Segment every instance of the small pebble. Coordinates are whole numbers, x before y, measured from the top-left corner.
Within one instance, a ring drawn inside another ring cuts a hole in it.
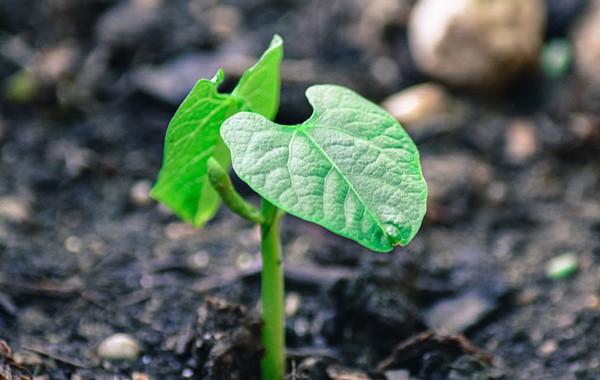
[[[151,379],[148,375],[141,373],[137,372],[133,372],[132,375],[131,379],[134,380],[151,380]]]
[[[530,305],[531,304],[537,300],[539,296],[539,294],[536,290],[530,289],[526,289],[517,295],[517,303],[522,306]]]
[[[536,153],[538,144],[535,132],[535,125],[529,121],[519,119],[512,122],[506,133],[506,143],[505,152],[507,157],[511,162],[518,163],[522,163],[528,160]]]
[[[207,267],[210,261],[210,257],[207,251],[199,251],[194,254],[188,257],[187,263],[191,268],[196,269],[202,269]]]
[[[294,292],[290,292],[286,294],[285,305],[285,312],[286,316],[294,316],[297,312],[300,306],[301,302],[301,297],[299,293]]]
[[[600,310],[600,297],[596,295],[593,295],[586,297],[585,304],[586,307],[593,310]]]
[[[68,236],[64,243],[65,248],[68,252],[75,253],[79,253],[82,249],[82,244],[81,239],[75,236]]]
[[[145,206],[152,203],[152,199],[149,194],[152,186],[151,182],[147,180],[142,180],[135,183],[131,188],[129,194],[131,200],[135,205],[140,206]]]
[[[71,73],[77,56],[77,52],[75,46],[70,43],[64,43],[46,48],[37,56],[32,69],[37,76],[43,81],[54,82]]]
[[[236,261],[236,265],[238,269],[243,270],[250,268],[253,262],[254,262],[254,258],[251,254],[247,253],[243,253],[238,256]]]
[[[381,57],[374,58],[369,69],[371,76],[382,86],[389,86],[389,85],[397,82],[403,76],[398,66],[398,63],[393,59],[387,56],[379,56]]]
[[[577,270],[579,265],[579,261],[577,255],[571,252],[568,252],[552,258],[547,264],[546,267],[546,273],[547,277],[553,280],[558,280],[566,278],[570,276]]]
[[[408,88],[385,99],[382,103],[382,107],[403,124],[410,126],[415,126],[424,124],[441,118],[451,110],[452,106],[452,101],[446,90],[440,85],[433,83],[423,83]]]
[[[106,338],[98,345],[97,353],[100,358],[108,360],[136,360],[140,353],[140,346],[136,339],[129,335],[122,333],[117,333]]]
[[[462,333],[479,322],[497,308],[496,302],[486,297],[474,292],[448,299],[443,300],[436,304],[430,309],[426,311],[424,316],[425,322],[430,329],[450,334]]]
[[[538,350],[538,352],[541,356],[545,357],[549,356],[555,352],[558,348],[558,343],[554,340],[545,340],[541,345]]]
[[[21,222],[21,223],[29,221],[31,213],[30,206],[28,202],[21,198],[13,196],[6,196],[4,197],[0,197],[0,219],[4,219],[13,222]]]
[[[168,224],[165,229],[165,233],[168,239],[172,240],[176,240],[194,235],[196,231],[193,227],[185,223],[181,222],[173,222]]]
[[[293,328],[295,333],[298,337],[302,337],[306,336],[309,332],[311,327],[309,322],[304,318],[297,318],[295,321]]]

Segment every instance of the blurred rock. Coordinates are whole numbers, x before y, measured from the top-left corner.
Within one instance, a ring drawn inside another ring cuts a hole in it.
[[[538,144],[537,138],[535,132],[535,125],[529,121],[521,119],[517,119],[510,124],[506,133],[506,140],[505,153],[508,160],[513,163],[518,164],[523,163],[531,158],[536,153]]]
[[[589,113],[571,113],[568,124],[570,132],[574,135],[580,145],[588,144],[592,146],[600,147],[600,116]]]
[[[483,92],[496,92],[509,85],[512,80],[537,64],[542,43],[545,21],[545,8],[543,0],[464,0],[458,1],[436,0],[421,0],[414,8],[409,25],[409,36],[411,51],[416,64],[422,71],[451,85],[473,89]]]
[[[131,378],[133,380],[151,380],[150,376],[146,375],[147,374],[137,372],[133,372]]]
[[[591,3],[584,17],[576,28],[573,35],[573,39],[575,47],[575,60],[577,71],[584,83],[586,83],[595,90],[600,90],[600,70],[599,66],[600,58],[600,0],[596,0]]]
[[[18,197],[12,196],[7,196],[3,197],[0,197],[0,220],[3,219],[13,222],[19,222],[21,223],[29,221],[31,216],[31,211],[30,204],[24,199]]]
[[[381,105],[385,109],[401,123],[407,127],[418,126],[444,118],[452,108],[452,99],[445,89],[440,85],[429,82],[410,87],[390,96],[383,101]]]
[[[489,185],[492,177],[491,168],[485,164],[468,155],[456,154],[447,154],[435,157],[423,157],[422,162],[423,173],[428,183],[429,192],[427,218],[432,221],[437,222],[451,223],[466,215],[471,211],[471,204],[477,194],[482,194],[484,189]]]
[[[152,187],[152,183],[147,180],[140,180],[133,184],[134,185],[130,188],[129,195],[130,199],[134,205],[139,206],[145,206],[151,204],[153,201],[149,194]]]
[[[67,41],[57,45],[46,48],[36,57],[32,70],[36,73],[40,80],[47,82],[55,82],[64,77],[71,74],[78,54],[76,46],[72,43]]]
[[[211,29],[214,34],[222,38],[232,37],[237,33],[242,19],[242,16],[237,8],[233,6],[223,5],[218,5],[210,10]]]
[[[133,86],[142,92],[167,103],[175,105],[180,103],[200,78],[212,78],[221,67],[225,71],[227,78],[239,76],[254,63],[254,59],[244,55],[225,52],[226,53],[188,53],[178,56],[160,66],[143,66],[133,71],[130,78]]]
[[[162,1],[154,0],[130,0],[124,2],[118,3],[101,16],[96,25],[96,31],[97,39],[104,45],[117,47],[131,45],[135,45],[160,16],[159,8]]]
[[[135,338],[127,334],[122,333],[118,333],[108,337],[99,344],[97,351],[98,356],[103,359],[112,360],[134,360],[139,356],[140,350],[139,344]]]
[[[424,313],[424,318],[425,322],[430,329],[436,331],[446,334],[455,334],[462,333],[479,322],[497,307],[496,300],[475,292],[470,292],[450,299],[445,299],[436,304]]]
[[[410,2],[406,0],[372,0],[368,1],[362,0],[354,0],[355,4],[350,6],[356,8],[356,12],[360,14],[360,18],[351,26],[350,31],[354,40],[366,51],[372,52],[375,50],[380,50],[384,48],[385,30],[391,26],[402,27],[407,24],[410,13]]]

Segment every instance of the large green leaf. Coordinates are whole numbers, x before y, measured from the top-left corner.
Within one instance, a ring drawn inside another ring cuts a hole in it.
[[[279,64],[282,58],[283,42],[279,36],[275,36],[269,47],[254,66],[244,73],[238,85],[231,94],[220,94],[217,88],[224,78],[221,69],[212,80],[200,79],[180,106],[169,124],[166,137],[163,164],[157,181],[151,192],[151,196],[167,205],[182,219],[196,226],[201,226],[213,217],[221,203],[219,196],[210,185],[207,174],[207,163],[209,158],[214,157],[226,168],[230,167],[230,152],[220,137],[219,130],[224,121],[233,114],[246,110],[256,112],[269,118],[273,118],[279,103]]]
[[[332,85],[319,85],[308,88],[307,97],[314,109],[313,115],[304,124],[289,126],[276,124],[256,114],[244,112],[232,116],[221,126],[221,135],[231,151],[233,166],[238,175],[262,196],[285,211],[304,219],[317,223],[336,233],[354,240],[375,251],[390,251],[394,245],[405,245],[413,238],[419,228],[425,213],[427,188],[421,172],[418,150],[410,138],[395,119],[381,108],[348,89]]]

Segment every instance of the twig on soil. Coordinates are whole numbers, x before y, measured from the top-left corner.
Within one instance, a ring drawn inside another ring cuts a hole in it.
[[[146,301],[152,299],[152,297],[145,288],[141,290],[135,291],[129,294],[125,297],[123,301],[118,304],[119,308],[122,308],[135,305]]]
[[[31,380],[32,377],[28,370],[18,363],[12,358],[12,354],[11,350],[5,341],[0,340],[0,380]]]
[[[62,298],[68,298],[80,294],[81,288],[78,284],[64,283],[57,283],[44,281],[37,283],[30,283],[14,281],[5,281],[0,278],[0,289],[6,293],[15,296],[38,296]]]
[[[330,363],[339,363],[343,361],[343,359],[338,353],[333,350],[325,348],[306,347],[304,348],[286,349],[286,357],[291,360],[300,361],[306,358],[313,357],[317,357],[325,360]]]
[[[306,266],[285,269],[285,281],[293,287],[295,285],[299,287],[326,290],[343,278],[348,278],[354,275],[357,271],[343,267],[325,268],[310,265]],[[248,269],[242,271],[236,270],[229,270],[217,276],[212,276],[195,283],[194,290],[198,292],[206,292],[226,287],[240,280],[259,278],[261,271],[260,265],[254,265]]]
[[[430,350],[433,347],[443,347],[447,350],[459,353],[462,352],[474,356],[479,360],[488,364],[492,364],[493,358],[489,355],[482,352],[478,349],[464,336],[454,336],[438,335],[434,331],[425,332],[398,345],[390,356],[382,361],[377,366],[379,370],[385,370],[405,367],[406,363],[409,363],[422,355],[422,352]]]
[[[67,358],[61,355],[57,355],[42,349],[38,348],[24,346],[23,349],[34,353],[51,359],[71,366],[76,368],[89,369],[93,368],[97,366],[97,364],[88,364],[82,363],[78,361]]]

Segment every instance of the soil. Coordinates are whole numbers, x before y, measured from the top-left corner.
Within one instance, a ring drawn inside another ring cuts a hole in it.
[[[0,5],[0,75],[4,96],[0,104],[0,340],[0,379],[257,379],[261,323],[257,313],[260,271],[258,231],[224,209],[203,230],[193,230],[146,196],[161,164],[163,137],[170,117],[197,77],[211,77],[219,66],[228,72],[226,91],[277,32],[286,39],[280,122],[292,123],[304,120],[311,112],[302,92],[314,83],[341,83],[376,101],[407,86],[426,80],[411,63],[406,41],[406,16],[412,2],[401,0],[396,14],[378,24],[365,21],[364,1],[303,1],[99,0],[65,1],[1,0]],[[288,215],[282,225],[286,269],[288,365],[290,379],[598,379],[600,370],[600,101],[571,70],[557,79],[538,73],[503,95],[490,100],[458,92],[451,94],[461,113],[408,130],[419,147],[432,196],[425,223],[413,242],[388,254],[376,253]],[[550,1],[548,38],[566,36],[586,1]],[[138,341],[141,354],[133,360],[103,360],[96,349],[104,339],[116,333],[127,333]],[[551,259],[570,252],[576,271],[554,278],[545,272]],[[513,131],[525,131],[534,149],[515,150],[523,135]],[[381,62],[395,62],[395,75],[380,76]],[[257,199],[239,180],[236,184],[251,199]]]

